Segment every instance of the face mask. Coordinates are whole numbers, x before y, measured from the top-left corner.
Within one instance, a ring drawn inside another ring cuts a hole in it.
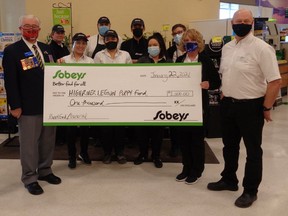
[[[27,31],[23,31],[22,36],[23,34],[23,36],[27,41],[31,41],[32,39],[32,41],[37,39],[38,38],[39,30],[31,30]]]
[[[107,33],[105,32],[109,30],[109,27],[104,25],[105,26],[100,26],[98,30],[100,35],[103,36],[105,35],[103,34]]]
[[[106,43],[106,47],[108,50],[112,50],[116,49],[118,43],[116,42],[111,41]]]
[[[233,30],[237,36],[242,37],[246,36],[251,30],[252,26],[251,24],[233,24],[232,26]]]
[[[158,55],[159,55],[160,51],[160,50],[159,46],[152,46],[148,47],[148,52],[150,56],[154,57]]]
[[[195,42],[186,42],[185,44],[185,48],[186,52],[189,52],[187,53],[195,51],[198,47],[198,44]]]
[[[176,34],[173,39],[176,44],[179,45],[181,41],[183,33],[179,34]]]
[[[137,29],[133,29],[133,35],[137,38],[141,37],[143,33],[143,30],[140,28],[135,28]]]

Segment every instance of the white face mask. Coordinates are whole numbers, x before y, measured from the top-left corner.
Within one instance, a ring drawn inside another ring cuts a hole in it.
[[[176,34],[173,39],[176,44],[179,45],[181,41],[183,33],[179,34]]]
[[[158,55],[159,55],[160,51],[160,50],[159,46],[152,46],[148,47],[148,52],[150,56],[154,57]]]

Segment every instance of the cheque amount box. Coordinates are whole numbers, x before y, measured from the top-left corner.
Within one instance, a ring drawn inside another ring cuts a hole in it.
[[[193,97],[193,91],[191,90],[172,90],[174,91],[169,91],[167,92],[167,96],[172,97]]]

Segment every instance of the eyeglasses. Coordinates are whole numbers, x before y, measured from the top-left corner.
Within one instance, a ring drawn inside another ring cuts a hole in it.
[[[38,30],[41,28],[39,26],[35,25],[29,25],[27,24],[20,27],[24,30]]]

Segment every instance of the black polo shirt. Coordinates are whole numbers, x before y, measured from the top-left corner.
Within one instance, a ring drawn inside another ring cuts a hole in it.
[[[54,63],[55,61],[56,63],[57,59],[61,58],[70,54],[70,53],[67,47],[63,44],[62,45],[62,46],[57,44],[56,42],[52,40],[50,44],[49,45],[51,50],[53,54]]]
[[[123,42],[122,41],[121,47],[120,49],[128,52],[130,55],[132,59],[138,59],[144,55],[148,54],[148,43],[147,39],[143,37],[138,41],[134,39],[134,37],[132,38],[127,40]]]

